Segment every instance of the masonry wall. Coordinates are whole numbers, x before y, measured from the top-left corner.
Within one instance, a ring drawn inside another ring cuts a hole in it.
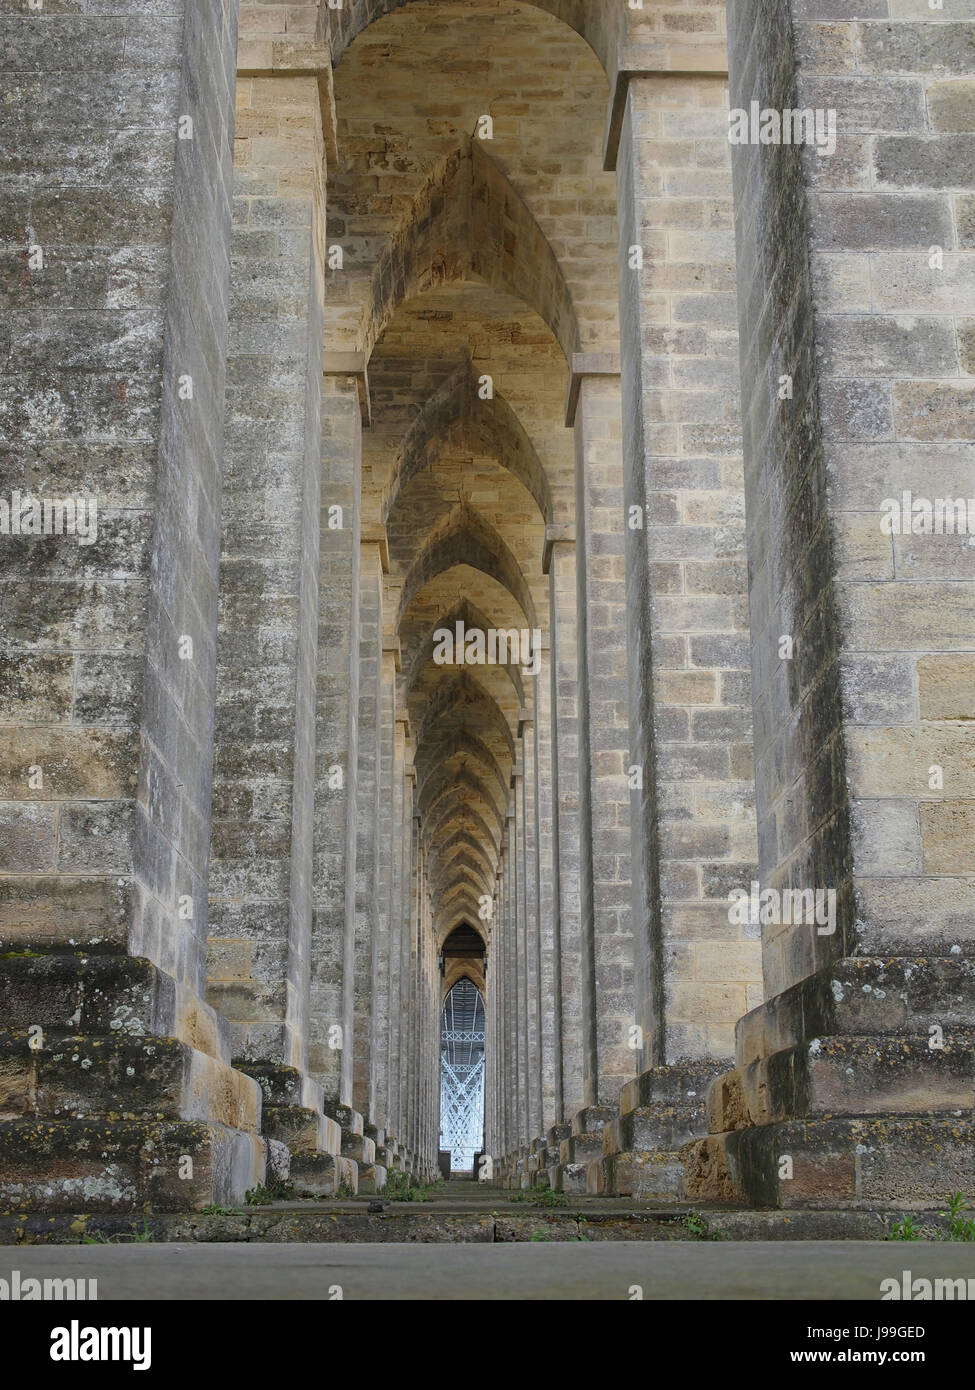
[[[908,16],[855,18],[852,7],[732,4],[732,104],[835,108],[838,137],[832,156],[776,146],[735,148],[735,176],[745,420],[761,877],[772,887],[833,887],[839,896],[836,932],[772,925],[764,932],[765,989],[772,994],[843,953],[967,950],[970,883],[965,873],[970,814],[963,685],[974,639],[970,551],[948,536],[886,536],[881,527],[884,499],[910,488],[918,496],[959,496],[971,491],[971,457],[965,420],[969,398],[962,317],[970,305],[964,186],[971,114],[965,25]],[[792,378],[792,399],[778,399],[782,379]],[[944,769],[943,789],[928,784],[936,765]],[[778,655],[782,637],[792,638],[793,658]],[[943,248],[943,267],[929,265],[933,247]]]
[[[274,1060],[301,1067],[307,1060],[312,881],[320,527],[324,206],[324,150],[318,88],[313,78],[242,78],[239,84],[232,267],[232,302],[217,709],[216,808],[211,870],[210,998],[234,1023],[234,1054],[242,1060]]]
[[[629,82],[617,156],[620,221],[621,329],[625,471],[625,516],[632,761],[642,780],[631,792],[638,1021],[645,1033],[643,1060],[649,1065],[732,1055],[734,1021],[761,998],[758,932],[728,920],[728,891],[750,883],[757,859],[751,744],[748,613],[738,383],[733,219],[724,78],[708,74],[705,48],[700,73],[633,77]]]
[[[329,1096],[352,1103],[353,974],[354,970],[359,668],[358,592],[360,564],[360,515],[361,427],[358,395],[354,378],[327,377],[323,413],[318,662],[316,817],[314,840],[314,915],[310,1026],[310,1068]]]
[[[4,146],[17,157],[5,170],[5,300],[12,313],[2,425],[11,485],[55,496],[85,494],[99,501],[99,542],[85,550],[72,541],[24,542],[5,574],[4,641],[31,654],[8,668],[7,761],[11,814],[18,877],[7,886],[11,930],[37,940],[93,942],[147,956],[178,981],[181,992],[166,1026],[213,1047],[213,1034],[192,1003],[202,993],[209,819],[227,290],[235,6],[172,3],[150,18],[128,4],[106,5],[98,17],[48,12],[4,16]],[[42,790],[26,786],[24,753],[47,773]],[[178,121],[192,117],[192,139],[178,139]],[[42,248],[44,269],[29,264],[31,246]],[[79,145],[77,101],[86,111],[85,134]]]
[[[4,382],[1,431],[14,485],[49,497],[87,495],[99,504],[99,539],[86,552],[72,538],[22,539],[5,571],[2,623],[13,654],[11,696],[3,708],[9,796],[38,806],[13,806],[5,848],[5,951],[0,980],[11,1067],[22,1080],[0,1127],[3,1203],[25,1210],[186,1209],[212,1202],[238,1201],[266,1172],[259,1088],[229,1067],[229,1028],[203,1001],[220,525],[236,6],[170,2],[151,15],[121,0],[90,12],[63,6],[2,16],[6,156],[4,298],[19,368]],[[68,1029],[74,1038],[69,1076],[57,1044]],[[40,676],[41,701],[31,705],[30,676]]]

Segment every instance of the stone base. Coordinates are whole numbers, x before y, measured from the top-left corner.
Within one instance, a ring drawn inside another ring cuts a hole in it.
[[[387,1169],[375,1162],[358,1164],[358,1192],[362,1195],[380,1195],[385,1188],[387,1179]]]
[[[644,1149],[610,1154],[588,1164],[586,1168],[586,1193],[596,1196],[631,1196],[649,1200],[679,1199],[684,1193],[684,1169],[681,1153],[672,1151],[649,1152]]]
[[[348,1195],[355,1195],[359,1189],[358,1166],[353,1160],[329,1153],[300,1153],[292,1156],[290,1176],[297,1197],[337,1197],[341,1190]]]
[[[683,1191],[683,1164],[680,1151],[689,1141],[707,1134],[705,1099],[708,1088],[724,1064],[710,1058],[652,1068],[625,1084],[621,1093],[619,1113],[613,1116],[603,1128],[601,1153],[587,1165],[587,1190],[591,1195],[634,1196],[657,1199],[679,1198]]]
[[[554,1168],[552,1175],[552,1189],[556,1192],[570,1194],[582,1195],[587,1192],[587,1163],[561,1163]]]
[[[945,1204],[951,1193],[975,1191],[975,1126],[970,1112],[963,1116],[898,1116],[828,1119],[753,1127],[697,1140],[685,1150],[685,1196],[692,1201],[720,1201],[783,1209],[870,1209],[882,1204],[898,1207],[925,1209],[937,1203]]]
[[[0,1015],[7,1027],[0,1048],[0,1208],[37,1211],[146,1209],[191,1210],[207,1205],[241,1203],[246,1191],[265,1181],[266,1143],[260,1136],[261,1092],[256,1082],[229,1065],[228,1030],[206,1026],[210,1013],[199,1005],[200,1034],[227,1055],[215,1055],[158,1032],[182,1014],[175,982],[146,960],[124,956],[49,952],[0,959]]]
[[[338,1122],[323,1111],[324,1100],[320,1086],[296,1069],[282,1065],[241,1063],[241,1067],[260,1085],[263,1098],[262,1130],[269,1143],[285,1146],[289,1156],[288,1178],[299,1195],[318,1196],[335,1196],[340,1186],[354,1193],[357,1189],[357,1166],[355,1160],[342,1157],[342,1131]]]
[[[966,1024],[975,1001],[975,969],[970,961],[951,958],[850,958],[838,961],[760,1006],[740,1021],[737,1031],[737,1066],[714,1082],[707,1099],[708,1137],[685,1146],[687,1197],[775,1207],[853,1207],[875,1204],[879,1197],[910,1206],[944,1202],[951,1192],[972,1190],[975,1166],[972,1142],[975,1099],[975,1035]]]
[[[209,1205],[242,1205],[245,1192],[265,1180],[264,1144],[256,1134],[200,1122],[153,1122],[104,1119],[17,1120],[0,1123],[0,1208],[6,1212],[113,1211],[193,1211]]]
[[[362,1187],[364,1171],[376,1163],[376,1141],[365,1133],[366,1123],[363,1116],[351,1107],[326,1097],[323,1104],[325,1114],[337,1125],[339,1132],[339,1143],[337,1151],[344,1157],[353,1160],[359,1167],[360,1191],[371,1191],[374,1189]]]

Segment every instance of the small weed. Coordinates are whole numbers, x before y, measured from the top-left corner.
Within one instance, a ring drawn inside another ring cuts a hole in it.
[[[200,1209],[200,1214],[209,1215],[228,1215],[235,1214],[237,1209],[233,1207],[219,1205],[211,1203]]]
[[[909,1214],[900,1221],[893,1224],[886,1238],[892,1241],[916,1241],[921,1238],[913,1217]]]
[[[351,1184],[343,1180],[338,1185],[335,1194],[336,1198],[345,1199],[355,1197],[356,1193]]]
[[[530,1237],[530,1242],[547,1242],[551,1240],[550,1235],[541,1230],[535,1230]]]
[[[247,1205],[257,1206],[270,1204],[275,1201],[293,1200],[295,1196],[295,1189],[293,1184],[284,1182],[279,1179],[273,1179],[267,1184],[260,1184],[245,1193],[245,1201]]]
[[[949,1221],[949,1230],[947,1235],[939,1238],[951,1241],[962,1241],[966,1242],[975,1241],[975,1220],[966,1217],[962,1214],[973,1209],[959,1191],[948,1198],[948,1211],[939,1213],[942,1217],[947,1217]]]
[[[156,1243],[156,1235],[149,1229],[147,1217],[143,1216],[142,1229],[133,1227],[131,1233],[108,1237],[100,1232],[84,1235],[81,1240],[81,1244],[97,1245],[130,1243]]]
[[[156,1241],[156,1235],[149,1229],[147,1217],[143,1216],[143,1223],[141,1231],[134,1230],[130,1239],[136,1243],[152,1243]]]
[[[430,1184],[420,1184],[409,1174],[396,1170],[390,1170],[387,1174],[386,1184],[382,1195],[389,1201],[421,1202],[430,1201],[445,1185],[442,1179]]]
[[[544,1188],[535,1192],[533,1200],[535,1205],[552,1208],[563,1208],[568,1206],[569,1202],[568,1195],[562,1192],[557,1192],[549,1188]]]
[[[708,1225],[703,1216],[698,1211],[689,1211],[680,1218],[680,1225],[692,1236],[699,1239],[705,1239],[708,1234]]]

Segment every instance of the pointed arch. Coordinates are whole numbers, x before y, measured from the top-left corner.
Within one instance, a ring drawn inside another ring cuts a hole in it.
[[[363,332],[363,345],[367,359],[402,301],[447,282],[477,279],[506,292],[535,310],[557,339],[568,363],[579,346],[579,328],[571,294],[554,252],[523,198],[517,193],[495,161],[468,137],[461,146],[440,160],[418,192],[374,267]]]
[[[515,758],[515,741],[511,728],[497,704],[478,684],[466,669],[461,669],[458,673],[442,683],[435,698],[426,702],[416,727],[416,742],[418,751],[424,747],[426,728],[444,720],[451,711],[465,705],[467,715],[475,709],[483,717],[485,724],[500,736],[511,760]]]
[[[429,538],[412,565],[403,586],[396,621],[397,632],[414,596],[434,578],[457,565],[468,565],[494,578],[507,589],[518,604],[530,627],[536,626],[535,603],[528,584],[515,558],[498,532],[468,506],[459,506]]]
[[[524,0],[528,4],[560,21],[576,32],[591,47],[606,73],[610,71],[613,52],[622,34],[625,15],[621,15],[622,6],[618,0]],[[350,44],[371,25],[415,0],[346,0],[341,10],[326,11],[331,21],[331,45],[333,61],[336,65]],[[438,0],[440,6],[446,0]]]
[[[436,461],[447,447],[466,444],[473,450],[494,458],[524,486],[534,499],[544,522],[550,525],[554,519],[551,489],[540,459],[522,424],[509,404],[498,393],[487,399],[481,399],[479,380],[468,356],[429,398],[410,426],[391,474],[383,507],[383,522],[388,522],[402,493],[417,474]]]
[[[408,643],[403,649],[404,665],[401,687],[408,698],[415,692],[426,669],[433,659],[436,632],[444,628],[456,631],[456,623],[463,622],[466,630],[477,630],[486,631],[493,627],[507,627],[506,623],[493,619],[466,599],[462,599],[460,603],[438,617],[430,624],[425,637],[421,641]],[[516,664],[505,664],[497,668],[504,671],[510,681],[520,708],[525,704],[525,689],[521,667]]]

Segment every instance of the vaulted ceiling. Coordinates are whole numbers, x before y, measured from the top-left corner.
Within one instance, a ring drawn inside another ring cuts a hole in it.
[[[334,75],[341,163],[328,172],[328,241],[343,246],[344,260],[326,288],[328,348],[366,352],[373,421],[364,436],[362,507],[364,524],[385,526],[390,556],[384,603],[385,635],[401,643],[397,706],[409,714],[417,777],[416,796],[432,891],[438,944],[463,921],[478,921],[482,896],[492,896],[503,842],[521,719],[533,713],[536,682],[518,665],[461,665],[437,660],[434,637],[444,627],[540,630],[547,646],[549,583],[542,566],[546,524],[571,529],[574,517],[574,450],[564,419],[569,360],[579,350],[615,351],[618,337],[615,179],[601,168],[608,85],[595,49],[609,45],[597,19],[618,7],[556,0],[542,6],[506,0],[348,2],[333,20],[333,43],[343,52]],[[392,12],[363,28],[374,13]]]

